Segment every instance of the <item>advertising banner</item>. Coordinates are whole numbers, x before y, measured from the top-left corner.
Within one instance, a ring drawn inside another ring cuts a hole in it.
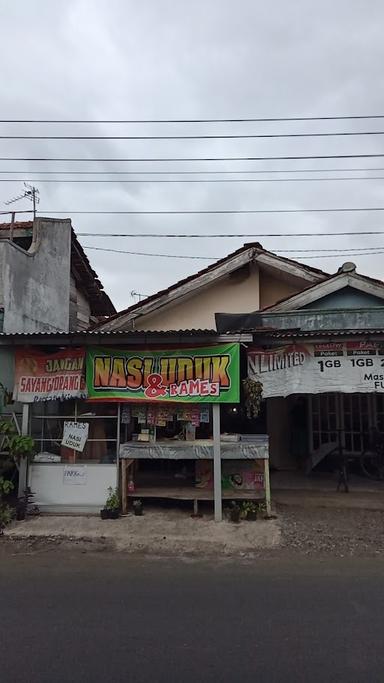
[[[312,394],[330,392],[361,393],[370,392],[384,392],[384,341],[376,342],[354,341],[335,342],[314,344],[294,344],[281,346],[267,350],[259,348],[248,349],[248,377],[263,384],[263,397],[284,397],[291,394],[304,393]]]
[[[252,462],[236,460],[238,461],[223,461],[222,466],[222,487],[224,491],[237,491],[235,490],[246,491],[262,490],[265,488],[264,477],[264,461],[262,460]],[[213,475],[213,466],[211,461],[207,460],[198,460],[196,463],[196,487],[200,489],[208,489],[212,490],[214,488]]]
[[[21,349],[15,351],[15,377],[14,400],[26,403],[30,403],[38,401],[59,400],[86,397],[86,392],[84,376],[85,354],[84,349],[69,349],[50,354],[45,354],[38,351]]]
[[[133,350],[127,351],[95,348],[87,350],[86,379],[89,399],[105,401],[155,401],[187,403],[235,403],[239,401],[239,361],[240,353],[239,344],[233,343],[209,347],[172,350]]]

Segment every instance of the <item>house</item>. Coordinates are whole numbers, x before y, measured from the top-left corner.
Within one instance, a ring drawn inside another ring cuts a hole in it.
[[[37,218],[33,221],[5,223],[0,224],[0,334],[66,333],[85,329],[115,312],[115,308],[110,300],[76,237],[69,219]],[[0,383],[1,393],[0,412],[12,415],[25,434],[28,428],[27,421],[21,418],[22,406],[9,400],[14,382],[14,356],[11,350],[5,347],[0,350]]]
[[[251,312],[274,304],[281,299],[302,291],[308,287],[323,281],[327,278],[327,274],[322,271],[274,254],[262,248],[259,243],[246,244],[241,248],[197,273],[184,279],[112,316],[106,321],[97,326],[101,331],[138,330],[167,330],[201,328],[215,329],[215,314],[221,310],[228,313]]]
[[[346,263],[333,275],[271,253],[257,244],[248,244],[205,269],[138,303],[115,315],[99,326],[100,331],[145,330],[169,330],[181,328],[215,328],[219,334],[253,331],[253,343],[248,348],[252,378],[263,383],[263,411],[253,428],[269,435],[271,465],[277,469],[304,469],[308,472],[341,446],[350,456],[359,456],[368,445],[370,434],[377,428],[384,429],[384,282],[357,273],[354,263]],[[291,358],[306,359],[302,367],[289,366]],[[272,368],[273,373],[261,373],[267,368]],[[275,385],[268,378],[276,377]],[[233,422],[234,431],[240,428]]]
[[[7,333],[55,332],[86,329],[91,325],[115,313],[115,309],[76,237],[69,219],[37,218],[33,221],[8,223],[0,223],[0,331]]]
[[[266,424],[270,439],[272,465],[281,469],[303,468],[308,474],[329,456],[334,455],[341,449],[351,458],[360,459],[363,453],[371,448],[372,437],[376,431],[384,432],[384,282],[358,273],[353,263],[344,263],[337,272],[318,283],[252,314],[217,316],[218,332],[254,328],[254,341],[248,351],[248,370],[251,378],[262,383],[267,406]]]

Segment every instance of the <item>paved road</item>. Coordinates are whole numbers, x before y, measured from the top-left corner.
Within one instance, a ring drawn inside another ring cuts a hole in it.
[[[384,680],[384,564],[377,561],[270,560],[259,560],[250,564],[236,562],[214,563],[137,559],[115,555],[89,555],[58,552],[28,556],[0,554],[0,683],[125,682],[237,682],[298,683],[302,681],[377,682]]]

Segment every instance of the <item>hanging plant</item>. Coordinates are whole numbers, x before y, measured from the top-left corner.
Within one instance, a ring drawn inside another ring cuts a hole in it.
[[[248,378],[243,380],[242,384],[243,386],[245,398],[245,405],[247,417],[249,419],[257,417],[260,413],[261,405],[262,398],[263,386],[261,382],[257,381]]]

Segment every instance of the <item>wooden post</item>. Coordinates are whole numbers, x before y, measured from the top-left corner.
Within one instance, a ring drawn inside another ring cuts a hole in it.
[[[214,494],[214,518],[216,522],[222,521],[222,493],[221,470],[221,454],[220,431],[220,404],[213,404],[213,454]]]
[[[120,488],[120,454],[121,432],[121,403],[118,403],[117,410],[117,431],[116,454],[116,488]]]
[[[269,463],[269,459],[265,458],[264,461],[264,477],[265,497],[266,511],[267,517],[271,517],[271,499],[270,480]]]
[[[27,457],[21,457],[20,460],[19,473],[18,496],[21,497],[23,496],[28,484],[28,461]],[[21,434],[24,436],[28,435],[29,419],[29,404],[22,404],[22,417]]]

